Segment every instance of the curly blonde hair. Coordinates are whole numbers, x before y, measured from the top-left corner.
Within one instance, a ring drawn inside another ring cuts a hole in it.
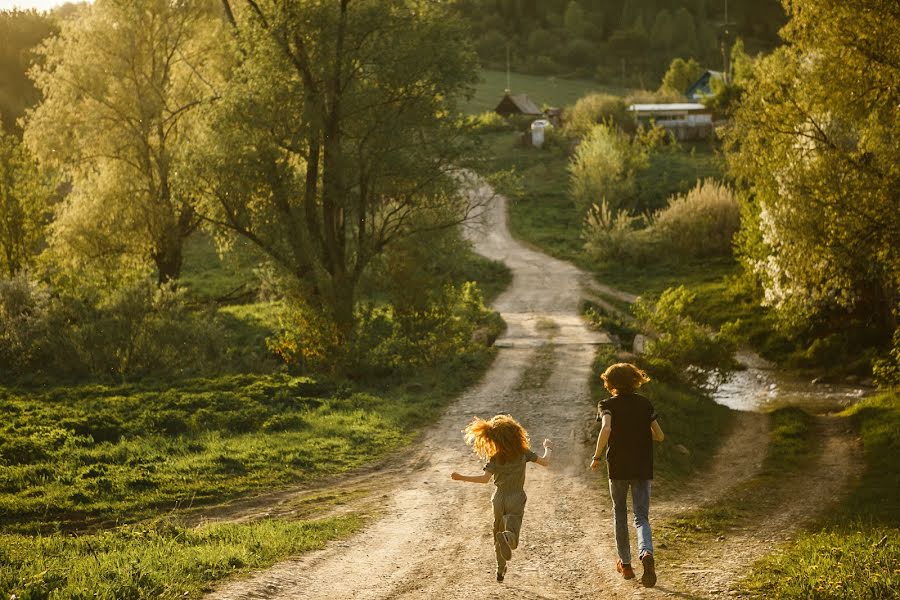
[[[601,377],[607,390],[614,395],[627,394],[635,392],[642,385],[650,381],[649,377],[645,372],[634,365],[629,363],[618,363],[612,365],[605,370]]]
[[[484,460],[494,460],[503,463],[514,460],[530,449],[528,432],[510,415],[497,415],[487,421],[478,417],[473,418],[464,431],[466,443],[472,446],[475,453]]]

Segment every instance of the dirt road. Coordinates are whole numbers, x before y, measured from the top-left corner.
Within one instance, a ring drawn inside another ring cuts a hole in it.
[[[228,582],[213,593],[210,598],[373,599],[418,598],[457,600],[476,598],[606,598],[687,596],[672,586],[685,586],[685,578],[668,578],[663,570],[658,587],[649,591],[614,574],[615,552],[611,531],[609,500],[600,476],[586,469],[593,449],[587,439],[595,412],[586,385],[596,344],[608,341],[603,334],[586,330],[577,312],[586,276],[572,265],[551,258],[514,241],[507,230],[505,199],[494,198],[485,224],[468,232],[480,254],[505,262],[513,272],[512,286],[494,303],[509,325],[506,335],[498,341],[499,354],[483,381],[455,402],[400,462],[386,477],[382,516],[355,537],[241,580]],[[547,436],[556,442],[551,469],[530,465],[526,485],[528,500],[519,550],[514,555],[504,584],[496,584],[489,497],[493,486],[450,481],[450,471],[481,473],[481,464],[463,443],[461,431],[473,414],[485,417],[509,412],[521,420],[537,445]],[[716,497],[730,486],[753,475],[760,464],[759,442],[765,435],[765,417],[743,412],[709,472],[667,502],[654,504],[650,516],[659,519]]]

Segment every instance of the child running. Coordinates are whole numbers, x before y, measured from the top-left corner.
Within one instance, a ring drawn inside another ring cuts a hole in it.
[[[608,464],[609,485],[613,506],[613,520],[616,544],[619,558],[615,569],[626,579],[633,579],[635,574],[631,564],[631,549],[628,531],[626,498],[630,486],[639,554],[643,569],[641,581],[647,587],[653,587],[657,581],[649,515],[651,484],[653,477],[653,440],[663,442],[664,435],[657,421],[657,414],[649,399],[636,393],[640,386],[650,380],[646,373],[632,364],[618,363],[609,367],[601,376],[605,386],[613,396],[599,403],[597,419],[602,424],[591,466],[591,470],[597,470],[602,460],[601,451],[608,445],[606,456]]]
[[[543,440],[544,455],[540,458],[529,448],[529,437],[525,429],[509,415],[497,415],[488,421],[475,417],[465,430],[465,440],[479,457],[486,461],[483,474],[474,476],[462,475],[457,472],[450,474],[453,480],[487,484],[493,476],[496,488],[492,496],[494,520],[493,527],[497,565],[497,581],[502,583],[507,569],[507,561],[511,560],[512,550],[517,548],[527,498],[524,489],[526,463],[534,462],[545,467],[549,466],[549,456],[553,443],[548,439]]]

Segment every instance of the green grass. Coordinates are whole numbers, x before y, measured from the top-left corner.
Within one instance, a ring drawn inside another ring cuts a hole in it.
[[[141,519],[184,506],[214,503],[251,491],[318,479],[357,468],[411,441],[416,428],[430,421],[451,398],[482,373],[492,355],[488,350],[480,359],[461,361],[402,382],[385,382],[375,385],[323,384],[307,378],[278,375],[246,375],[122,386],[88,385],[41,390],[0,389],[0,405],[6,417],[0,434],[0,521],[7,531],[35,532]]]
[[[894,599],[900,587],[900,466],[897,461],[900,450],[900,395],[893,390],[860,402],[843,413],[858,429],[864,452],[866,468],[858,485],[838,510],[831,512],[819,526],[801,535],[793,542],[756,564],[750,574],[741,584],[740,590],[758,597],[843,599],[847,598]]]
[[[179,284],[186,290],[188,297],[197,302],[241,303],[254,298],[261,281],[254,270],[265,262],[263,254],[248,242],[239,238],[231,249],[220,256],[215,246],[214,240],[207,233],[201,232],[187,240],[184,250],[184,266]]]
[[[122,527],[81,536],[53,534],[37,538],[8,534],[0,534],[0,596],[24,599],[54,598],[155,599],[198,597],[210,589],[210,583],[229,576],[267,567],[287,556],[321,548],[330,540],[348,536],[358,529],[363,521],[361,515],[352,515],[301,521],[273,519],[240,524],[214,524],[188,530],[165,521]]]
[[[572,105],[580,98],[588,94],[596,92],[623,95],[627,92],[624,88],[599,84],[590,80],[564,79],[556,77],[540,76],[510,73],[510,87],[513,94],[527,94],[539,107],[548,106],[563,107]],[[475,95],[463,108],[468,114],[475,114],[493,110],[501,99],[507,86],[506,72],[485,69],[481,71],[482,81],[476,86]]]

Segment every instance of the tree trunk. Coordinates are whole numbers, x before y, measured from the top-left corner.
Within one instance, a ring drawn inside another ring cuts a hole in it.
[[[159,249],[154,253],[152,257],[157,269],[157,283],[161,285],[172,281],[176,281],[180,276],[183,260],[183,240],[180,236],[174,235],[170,235],[166,240],[161,243]]]

